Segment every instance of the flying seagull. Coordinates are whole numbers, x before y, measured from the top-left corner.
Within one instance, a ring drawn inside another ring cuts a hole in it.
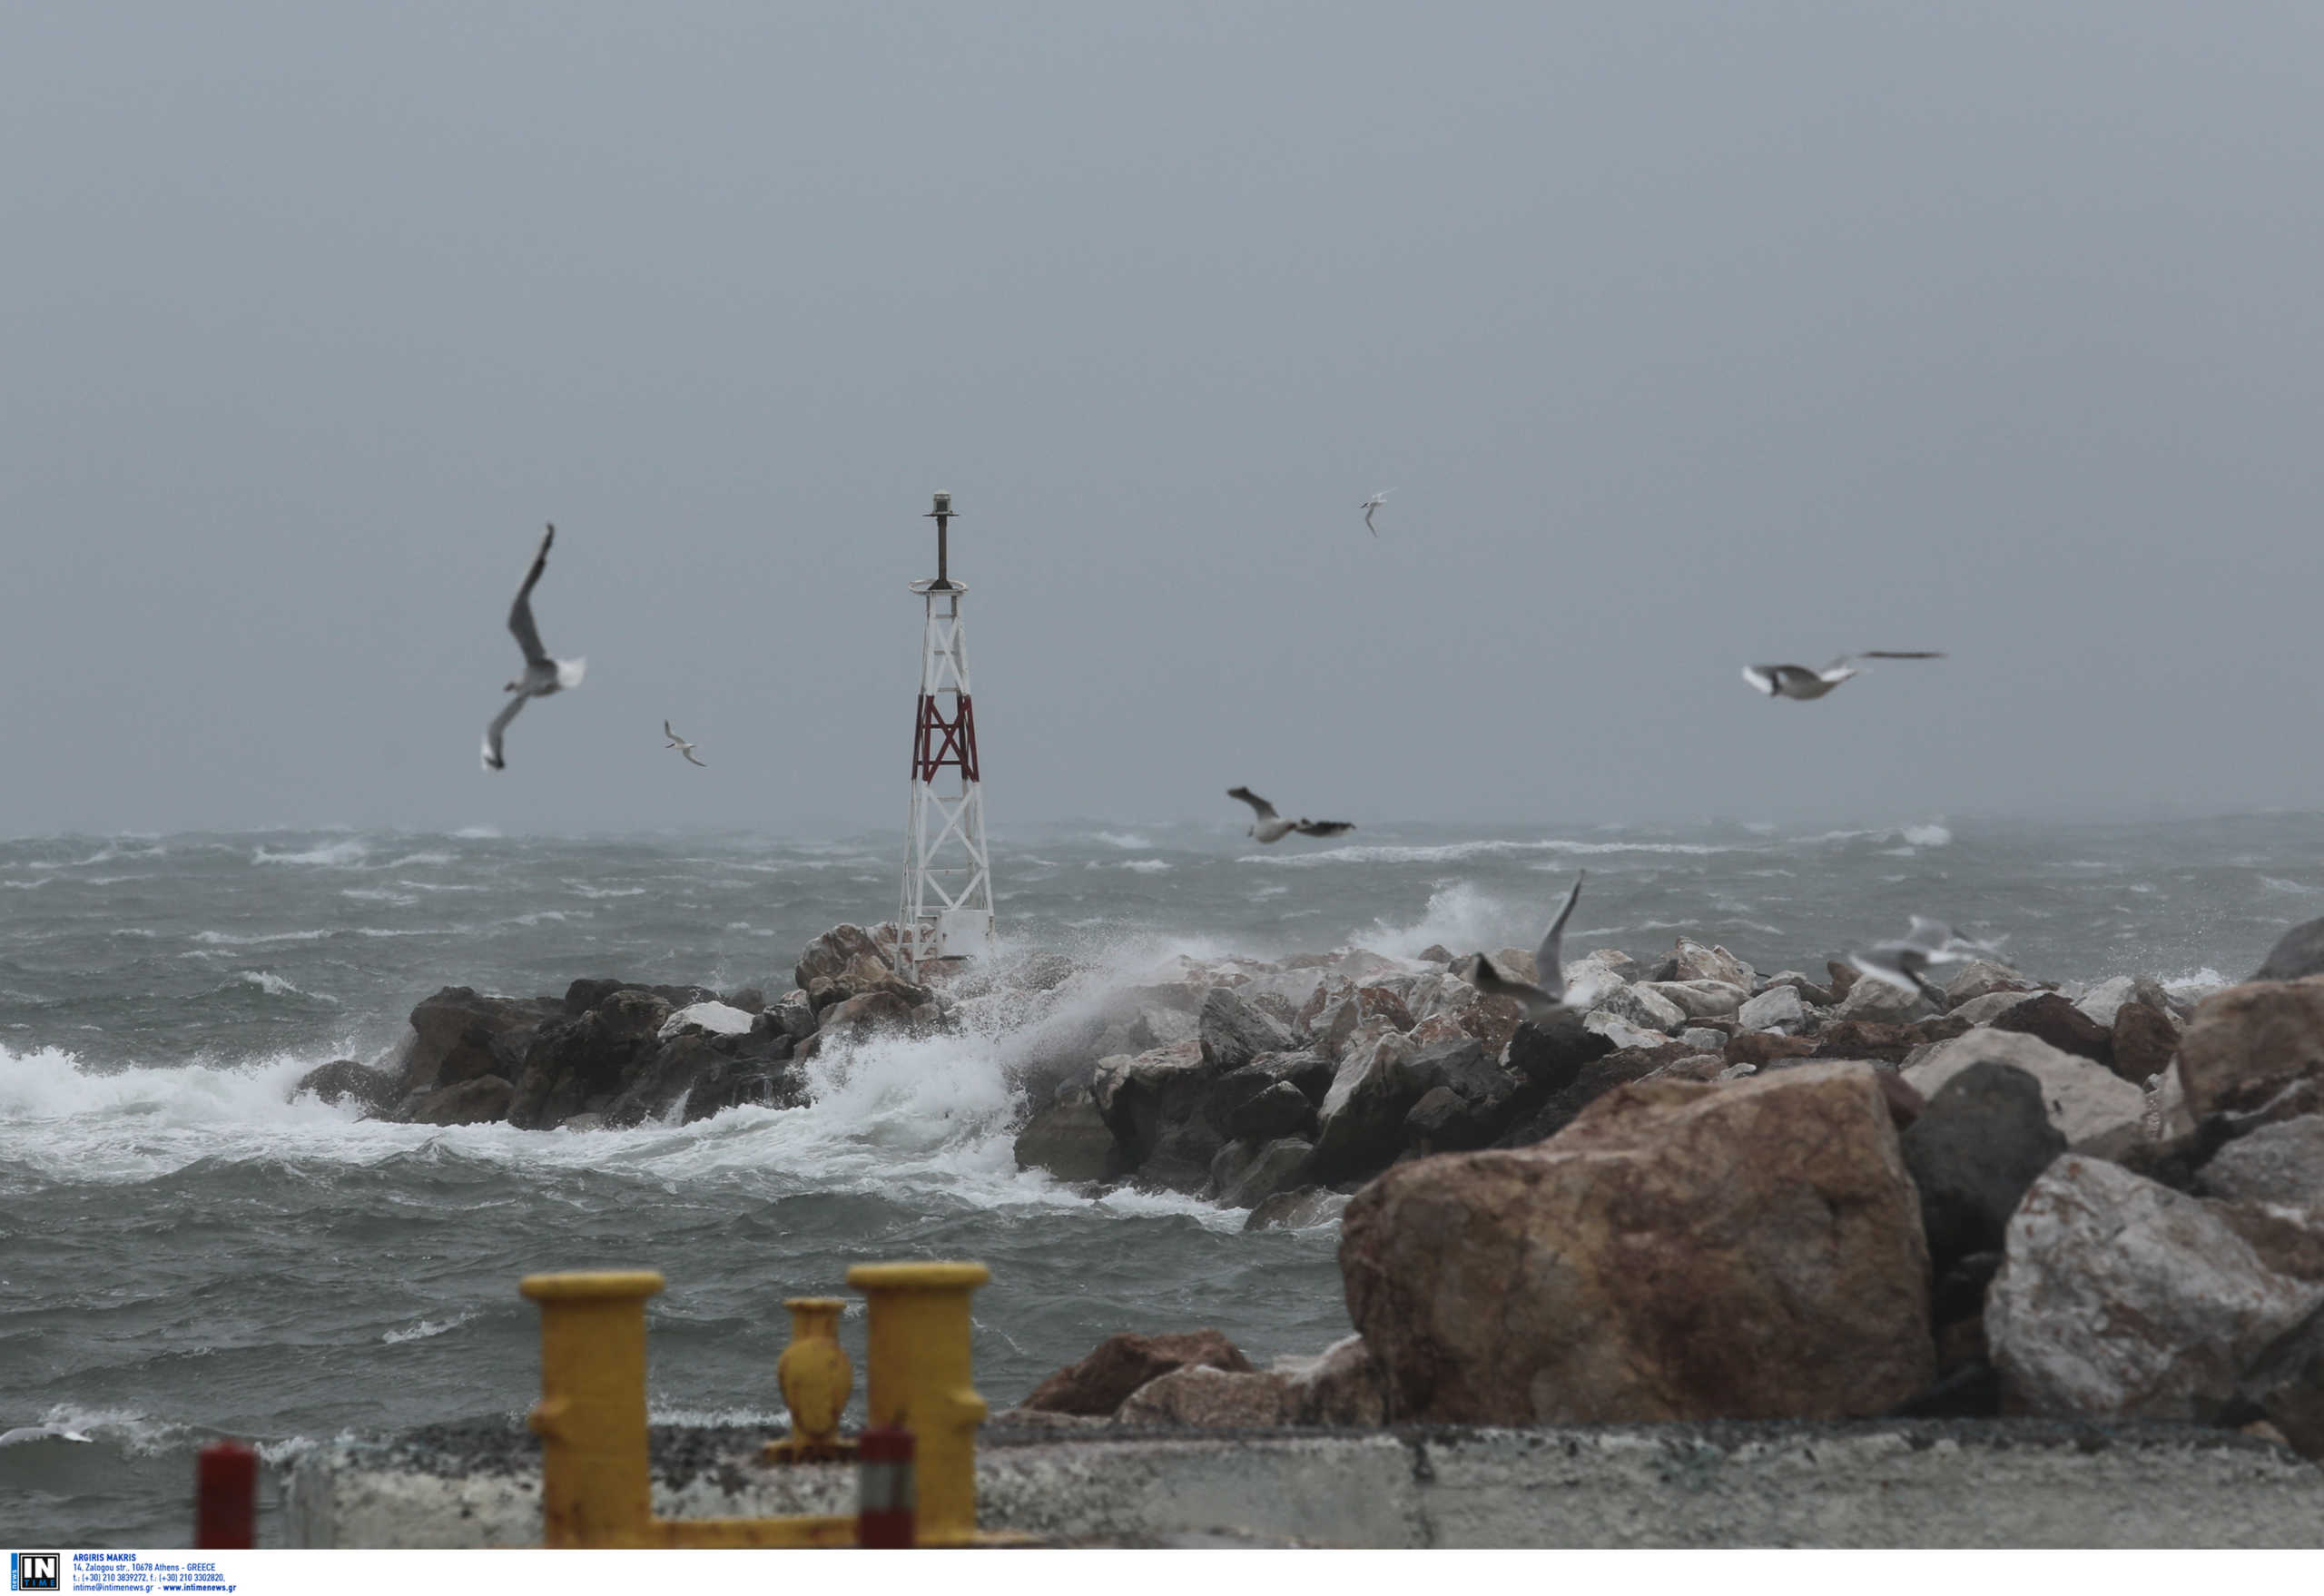
[[[665,734],[669,740],[668,746],[678,750],[688,762],[706,769],[705,764],[694,756],[694,751],[696,745],[684,740],[672,730],[670,723],[666,718],[665,724]]]
[[[586,670],[586,659],[556,660],[547,655],[541,644],[530,606],[530,594],[543,573],[555,534],[554,524],[549,524],[535,559],[512,605],[507,625],[525,655],[525,674],[504,689],[515,695],[487,726],[482,748],[482,765],[492,772],[504,769],[503,739],[506,729],[529,698],[548,695],[580,684]]]
[[[1374,515],[1377,508],[1384,507],[1386,497],[1395,489],[1377,490],[1359,507],[1363,510],[1367,527],[1376,538],[1377,532],[1373,521]]]
[[[1541,1023],[1563,1010],[1580,1005],[1568,1003],[1561,954],[1562,931],[1575,907],[1586,872],[1581,872],[1535,952],[1539,985],[1506,977],[1482,951],[1474,956],[1470,982],[1486,995],[1510,998],[1521,1004],[1529,1020]]]
[[[1923,973],[1932,965],[1961,962],[1983,954],[1997,952],[2005,937],[1981,941],[1962,937],[1947,925],[1915,914],[1908,935],[1847,954],[1848,962],[1861,973],[1907,991],[1917,991],[1943,1007],[1944,994]]]
[[[1793,665],[1750,665],[1743,668],[1742,677],[1756,689],[1768,696],[1807,700],[1819,698],[1858,673],[1851,662],[1861,659],[1933,659],[1945,657],[1940,651],[1873,651],[1844,655],[1821,670]]]
[[[1305,835],[1319,837],[1335,836],[1355,829],[1353,823],[1301,819],[1295,821],[1283,820],[1270,803],[1252,793],[1246,786],[1228,790],[1227,795],[1249,804],[1256,813],[1255,823],[1246,833],[1263,843],[1271,843],[1294,832]]]

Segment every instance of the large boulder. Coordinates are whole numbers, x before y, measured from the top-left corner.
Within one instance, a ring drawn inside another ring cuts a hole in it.
[[[1398,1166],[1356,1196],[1344,1218],[1341,1261],[1351,1315],[1382,1369],[1394,1420],[1495,1424],[1843,1416],[1881,1413],[1926,1385],[1934,1371],[1927,1258],[1915,1200],[1885,1101],[1868,1066],[1811,1064],[1724,1087],[1668,1080],[1623,1088],[1600,1099],[1550,1144],[1526,1150],[1454,1155]]]
[[[2112,1067],[2120,1078],[2142,1085],[2168,1069],[2178,1047],[2179,1030],[2165,1008],[2133,999],[2116,1007],[2112,1023]]]
[[[1106,1125],[1122,1149],[1124,1167],[1137,1171],[1141,1183],[1196,1193],[1208,1182],[1210,1164],[1226,1139],[1202,1112],[1219,1069],[1206,1058],[1201,1043],[1188,1040],[1131,1056],[1115,1055],[1098,1060],[1091,1080],[1091,1095]]]
[[[802,953],[793,974],[794,987],[812,993],[816,980],[835,978],[858,957],[886,963],[882,949],[870,932],[853,924],[841,924],[815,938]]]
[[[658,1033],[674,1009],[668,1000],[644,990],[624,987],[606,995],[580,1017],[550,1021],[533,1033],[523,1056],[507,1118],[521,1128],[553,1128],[578,1112],[603,1112],[651,1063],[662,1046]]]
[[[2011,1007],[1989,1021],[1990,1029],[1998,1031],[2014,1031],[2036,1037],[2062,1051],[2074,1054],[2112,1069],[2112,1042],[2109,1028],[2091,1019],[2061,994],[2050,991]]]
[[[1314,1144],[1301,1137],[1285,1137],[1265,1142],[1238,1140],[1227,1143],[1212,1160],[1206,1194],[1223,1208],[1251,1208],[1267,1198],[1299,1187],[1313,1158]]]
[[[1240,1429],[1273,1428],[1296,1420],[1291,1377],[1279,1372],[1231,1372],[1203,1364],[1191,1364],[1158,1376],[1131,1394],[1113,1416],[1124,1425]]]
[[[1639,990],[1649,990],[1675,1004],[1687,1020],[1724,1019],[1736,1016],[1749,996],[1748,988],[1709,979],[1640,983]]]
[[[485,1075],[439,1088],[423,1096],[407,1116],[410,1123],[448,1127],[460,1125],[497,1122],[506,1117],[515,1090],[509,1081],[497,1075]]]
[[[415,1040],[406,1055],[399,1084],[404,1092],[427,1091],[490,1074],[511,1075],[519,1067],[525,1043],[540,1025],[563,1014],[563,1004],[550,999],[514,999],[483,995],[468,987],[447,987],[419,1002],[409,1015]]]
[[[2264,1419],[2300,1453],[2312,1461],[2324,1462],[2324,1305],[2320,1305],[2264,1350],[2239,1381],[2237,1410],[2225,1422],[2240,1423],[2253,1414]]]
[[[2253,982],[2298,980],[2310,976],[2324,975],[2324,917],[2294,927],[2280,938],[2251,979]]]
[[[2031,1035],[1986,1027],[1935,1045],[1902,1072],[1905,1081],[1931,1099],[1959,1072],[1980,1061],[2010,1065],[2034,1077],[2040,1083],[2050,1122],[2063,1133],[2073,1149],[2111,1157],[2140,1140],[2146,1110],[2145,1093],[2090,1059],[2064,1052]]]
[[[1021,1406],[1038,1411],[1099,1416],[1111,1415],[1131,1394],[1149,1382],[1176,1369],[1196,1365],[1248,1374],[1254,1367],[1233,1342],[1214,1328],[1191,1332],[1150,1335],[1124,1332],[1109,1337],[1084,1358],[1049,1375],[1025,1400]]]
[[[1640,984],[1602,990],[1594,997],[1592,1011],[1609,1014],[1641,1030],[1671,1034],[1683,1028],[1688,1017],[1685,1010],[1650,985]]]
[[[2324,1287],[2306,1286],[2270,1272],[2233,1228],[2201,1203],[2103,1160],[2070,1154],[2056,1160],[2031,1188],[2007,1227],[2004,1264],[1986,1296],[1985,1335],[1994,1362],[2025,1410],[2048,1416],[2211,1420],[2233,1396],[2240,1373],[2324,1297]]]
[[[1299,1044],[1289,1027],[1223,985],[1213,989],[1205,999],[1198,1018],[1198,1045],[1201,1057],[1213,1072],[1223,1073],[1242,1068],[1260,1054],[1294,1052]]]
[[[400,1096],[396,1079],[383,1071],[372,1069],[352,1060],[337,1060],[307,1072],[297,1083],[291,1093],[293,1099],[312,1091],[323,1103],[333,1105],[351,1098],[363,1111],[366,1118],[384,1114]]]
[[[1857,1020],[1904,1026],[1935,1012],[1933,1006],[1922,993],[1900,988],[1881,979],[1866,978],[1855,982],[1834,1008],[1833,1019],[1843,1021]]]
[[[2217,991],[2201,1001],[2179,1044],[2178,1067],[2189,1109],[2196,1119],[2219,1111],[2248,1111],[2260,1107],[2292,1082],[2324,1075],[2324,980],[2310,978],[2290,981],[2255,981]]]
[[[1987,1025],[2013,1007],[2045,994],[2038,989],[2021,990],[2004,989],[1993,991],[1962,1001],[1948,1010],[1946,1018],[1962,1021],[1973,1027]]]
[[[1995,961],[1978,959],[1970,961],[1946,982],[1944,991],[1948,1010],[1956,1009],[1968,1002],[1997,993],[2037,990],[2037,984],[2011,969]]]
[[[1758,982],[1752,968],[1720,946],[1707,946],[1683,935],[1674,945],[1672,951],[1655,965],[1648,979],[1656,982],[1711,980],[1737,987],[1748,993]]]
[[[1656,1046],[1618,1049],[1587,1060],[1495,1138],[1493,1145],[1506,1149],[1541,1144],[1566,1128],[1591,1104],[1618,1087],[1642,1080],[1692,1053],[1683,1043],[1655,1037]]]
[[[1291,1400],[1288,1422],[1306,1425],[1344,1426],[1379,1426],[1386,1422],[1385,1392],[1380,1370],[1359,1334],[1341,1338],[1316,1356],[1277,1358],[1271,1370],[1288,1376]]]
[[[1797,1034],[1807,1022],[1807,1005],[1798,989],[1793,985],[1775,986],[1740,1004],[1736,1015],[1738,1024],[1746,1030]]]
[[[1368,1026],[1361,1029],[1345,1052],[1319,1110],[1315,1177],[1329,1182],[1370,1176],[1391,1161],[1403,1145],[1403,1122],[1419,1096],[1395,1068],[1414,1048],[1404,1034]]]
[[[1247,1232],[1274,1228],[1302,1229],[1338,1222],[1351,1199],[1348,1196],[1317,1185],[1275,1194],[1255,1206],[1243,1228]]]
[[[2292,1208],[2324,1208],[2324,1117],[2308,1115],[2261,1127],[2222,1147],[2200,1167],[2201,1188],[2205,1195]]]
[[[2032,1075],[2008,1065],[1984,1062],[1971,1065],[1948,1079],[1902,1136],[1903,1154],[1919,1195],[1923,1222],[1934,1266],[1940,1274],[1968,1255],[1998,1251],[2008,1222],[2030,1185],[2067,1147],[2065,1137],[2049,1122],[2040,1084]]]
[[[1050,1107],[1034,1117],[1017,1136],[1013,1148],[1015,1162],[1020,1169],[1040,1169],[1060,1180],[1075,1183],[1112,1180],[1127,1172],[1123,1154],[1086,1086],[1075,1084],[1061,1089]]]

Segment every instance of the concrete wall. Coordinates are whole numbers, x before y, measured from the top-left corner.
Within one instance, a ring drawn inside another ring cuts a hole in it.
[[[2229,1433],[2177,1426],[1929,1421],[1232,1433],[1068,1430],[1054,1435],[993,1435],[979,1454],[981,1523],[1055,1542],[1147,1545],[1293,1544],[1341,1547],[2324,1547],[2324,1472],[2281,1449]],[[490,1547],[538,1543],[537,1449],[521,1430],[492,1424],[449,1427],[379,1442],[340,1443],[302,1459],[293,1474],[289,1516],[293,1545],[322,1547]],[[668,1517],[852,1512],[854,1477],[847,1467],[763,1468],[753,1461],[763,1431],[661,1429],[655,1435],[655,1512]]]

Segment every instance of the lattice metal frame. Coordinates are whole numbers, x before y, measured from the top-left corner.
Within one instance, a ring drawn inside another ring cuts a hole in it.
[[[949,494],[938,494],[931,517],[939,522],[939,576],[911,585],[925,599],[921,680],[915,711],[906,849],[899,920],[899,962],[908,974],[931,961],[974,956],[986,951],[992,931],[993,904],[970,684],[960,603],[966,586],[949,579],[946,534],[951,515]]]

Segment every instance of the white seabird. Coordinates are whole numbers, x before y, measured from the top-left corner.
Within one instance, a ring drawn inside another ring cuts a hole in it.
[[[1979,941],[1964,938],[1945,923],[1915,914],[1908,935],[1846,954],[1847,962],[1861,974],[1908,991],[1916,991],[1943,1006],[1944,993],[1926,980],[1924,972],[1933,965],[1955,963],[1998,951],[2004,938]]]
[[[694,756],[695,744],[684,740],[672,729],[670,722],[665,717],[665,734],[669,740],[668,746],[679,750],[685,760],[698,766],[707,768],[706,764]]]
[[[1561,966],[1561,939],[1564,927],[1574,909],[1587,872],[1578,872],[1576,879],[1534,954],[1539,984],[1521,981],[1503,974],[1482,951],[1473,956],[1470,982],[1486,995],[1511,998],[1522,1005],[1528,1019],[1540,1023],[1565,1010],[1579,1007],[1583,1000],[1595,995],[1595,987],[1581,994],[1570,1004]]]
[[[1228,790],[1227,795],[1249,804],[1256,813],[1255,823],[1246,833],[1263,843],[1271,843],[1294,832],[1305,835],[1319,837],[1335,836],[1355,829],[1353,823],[1301,819],[1291,821],[1282,819],[1270,803],[1252,793],[1246,786]]]
[[[1395,489],[1377,490],[1359,507],[1363,510],[1367,529],[1376,537],[1377,532],[1373,521],[1374,515],[1377,508],[1384,507],[1386,497]]]
[[[514,696],[487,726],[482,748],[482,764],[487,770],[497,771],[504,769],[503,741],[506,729],[529,698],[549,695],[581,684],[586,671],[586,659],[556,660],[547,655],[540,641],[529,603],[530,594],[543,573],[555,534],[554,524],[549,524],[536,557],[509,611],[507,625],[525,655],[526,666],[523,675],[505,687]]]
[[[0,1448],[53,1439],[72,1443],[93,1443],[93,1437],[58,1424],[44,1424],[38,1425],[16,1426],[0,1433]]]
[[[1858,673],[1851,662],[1861,659],[1933,659],[1945,657],[1942,652],[1873,650],[1841,655],[1821,670],[1793,665],[1748,665],[1742,669],[1743,678],[1757,690],[1769,696],[1807,700],[1819,698]]]

